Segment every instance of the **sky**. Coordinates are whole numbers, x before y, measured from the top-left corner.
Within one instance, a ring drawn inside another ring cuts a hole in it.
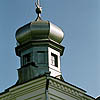
[[[100,0],[40,0],[43,10],[42,15],[41,15],[43,20],[48,20],[60,27],[63,30],[64,34],[64,39],[62,43],[62,44],[65,48],[63,56],[61,58],[61,69],[64,80],[74,85],[87,91],[87,94],[96,98],[100,95],[100,27]],[[0,92],[4,91],[6,89],[11,86],[15,84],[18,79],[17,69],[20,68],[20,64],[19,57],[16,56],[15,51],[16,43],[15,34],[17,29],[22,26],[36,19],[35,6],[35,4],[34,4],[36,0],[0,0]]]

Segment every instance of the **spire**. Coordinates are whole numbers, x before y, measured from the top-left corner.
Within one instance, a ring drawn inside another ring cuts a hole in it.
[[[40,0],[37,0],[37,4],[35,1],[36,8],[36,12],[38,16],[37,15],[36,21],[41,20],[42,7],[40,7]]]

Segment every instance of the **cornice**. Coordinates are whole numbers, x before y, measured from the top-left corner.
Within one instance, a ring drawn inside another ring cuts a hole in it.
[[[92,97],[87,95],[85,91],[81,89],[66,82],[62,81],[59,79],[49,76],[44,75],[44,76],[36,78],[36,79],[30,81],[20,85],[10,88],[9,87],[9,91],[0,95],[0,100],[16,100],[15,98],[25,95],[29,93],[35,92],[36,91],[40,91],[41,88],[42,90],[41,94],[40,92],[37,93],[40,93],[36,95],[40,95],[44,93],[45,93],[45,89],[47,89],[49,94],[57,96],[59,95],[56,95],[49,91],[51,89],[52,89],[59,92],[64,95],[67,96],[69,96],[78,100],[96,100]],[[47,83],[48,81],[48,85]]]
[[[42,77],[31,81],[18,86],[14,88],[10,89],[10,92],[14,93],[12,94],[15,95],[17,97],[23,95],[24,95],[31,92],[38,90],[44,87],[45,87],[46,83],[46,77]]]
[[[43,76],[43,77],[35,79],[20,85],[10,88],[8,92],[6,93],[2,93],[4,94],[0,95],[0,100],[17,100],[15,98],[25,95],[32,92],[36,91],[40,89],[42,89],[46,87],[46,76]],[[44,90],[45,92],[45,89]]]
[[[48,39],[50,40],[45,39],[43,40],[39,40],[29,41],[23,44],[17,46],[15,49],[17,56],[20,56],[20,51],[21,51],[25,50],[34,46],[42,46],[40,47],[44,46],[42,47],[46,46],[50,47],[60,52],[61,54],[62,55],[63,55],[64,49],[65,48],[61,45],[52,40]]]
[[[10,92],[8,92],[2,95],[0,95],[0,100],[9,100],[10,98]]]
[[[62,93],[70,96],[77,99],[86,100],[94,100],[94,98],[87,95],[85,91],[73,86],[63,82],[57,79],[50,77],[48,77],[49,81],[49,88],[51,88],[58,91]]]

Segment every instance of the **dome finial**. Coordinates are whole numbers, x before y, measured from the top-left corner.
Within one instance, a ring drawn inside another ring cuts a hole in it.
[[[37,4],[35,1],[36,8],[36,12],[38,16],[37,17],[36,21],[41,20],[42,7],[40,7],[40,0],[37,0]]]

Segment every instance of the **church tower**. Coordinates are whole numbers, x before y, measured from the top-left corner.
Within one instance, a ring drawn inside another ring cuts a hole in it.
[[[60,64],[60,56],[62,56],[63,55],[64,47],[60,44],[63,39],[64,35],[63,31],[60,28],[48,21],[45,21],[41,19],[41,15],[40,15],[42,11],[42,8],[40,7],[39,0],[38,0],[36,4],[36,10],[37,16],[36,20],[31,22],[24,26],[18,29],[16,33],[16,39],[18,43],[17,47],[16,48],[16,55],[20,57],[21,68],[19,69],[18,70],[19,79],[19,83],[22,83],[34,78],[38,76],[42,75],[46,73],[50,73],[51,76],[59,78],[61,77]]]
[[[57,26],[48,21],[46,21],[42,20],[41,16],[42,8],[40,7],[39,0],[37,0],[37,3],[35,3],[37,16],[36,20],[29,23],[20,28],[16,31],[16,35],[17,45],[15,49],[16,53],[16,55],[20,57],[20,67],[18,70],[18,80],[15,85],[12,86],[5,90],[4,92],[0,93],[0,100],[95,100],[94,98],[86,94],[86,91],[75,86],[71,84],[64,81],[62,77],[60,62],[60,58],[63,54],[64,50],[64,48],[61,44],[62,41],[64,37],[64,34],[62,30]]]

